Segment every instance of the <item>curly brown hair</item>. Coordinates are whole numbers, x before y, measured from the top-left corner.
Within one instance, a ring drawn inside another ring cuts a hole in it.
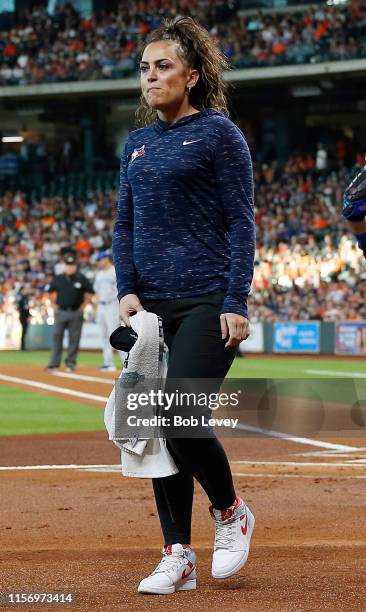
[[[170,40],[178,43],[177,53],[189,67],[198,70],[199,78],[196,84],[189,93],[189,100],[192,106],[201,110],[207,107],[211,107],[228,115],[226,95],[227,86],[223,78],[223,72],[229,69],[229,62],[207,30],[190,17],[184,16],[177,19],[165,19],[158,28],[148,35],[144,49],[149,43],[165,40]],[[148,106],[142,93],[139,106],[135,113],[137,125],[144,126],[155,121],[156,111]]]

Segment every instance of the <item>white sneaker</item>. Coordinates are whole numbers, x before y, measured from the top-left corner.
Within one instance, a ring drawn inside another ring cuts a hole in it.
[[[255,518],[241,498],[237,497],[234,505],[224,510],[220,510],[210,507],[210,512],[215,521],[215,536],[214,549],[212,563],[212,576],[216,578],[226,578],[231,576],[240,570],[247,561],[249,553],[250,541],[255,523]]]
[[[141,581],[138,588],[138,592],[143,593],[169,594],[177,591],[190,590],[196,589],[196,554],[190,546],[177,543],[172,545],[165,545],[162,550],[163,558],[153,572],[146,578]]]

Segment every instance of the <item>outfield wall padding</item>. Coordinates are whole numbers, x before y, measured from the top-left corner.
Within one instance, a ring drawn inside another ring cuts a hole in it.
[[[45,324],[43,325],[29,325],[26,337],[26,346],[27,350],[46,349],[51,350],[53,327]],[[275,324],[271,322],[265,322],[263,323],[255,323],[256,331],[261,333],[256,333],[263,349],[256,348],[257,341],[248,351],[248,353],[254,351],[270,354],[274,352],[275,335],[274,334]],[[336,324],[333,322],[321,322],[319,325],[319,349],[316,354],[335,354],[336,342]],[[97,332],[97,326],[93,323],[85,322],[83,330],[88,341],[86,344],[88,349],[100,350],[101,345]],[[312,323],[310,322],[288,322],[289,326],[296,326],[297,323]],[[242,344],[239,350],[245,354],[245,343]],[[297,350],[291,350],[287,353],[296,354]],[[282,354],[286,353],[285,349],[280,351]],[[90,333],[88,336],[88,328],[90,326]],[[286,333],[286,327],[284,324],[284,329]],[[9,347],[0,347],[4,349]],[[301,354],[305,351],[299,351]],[[354,354],[360,354],[355,351]]]

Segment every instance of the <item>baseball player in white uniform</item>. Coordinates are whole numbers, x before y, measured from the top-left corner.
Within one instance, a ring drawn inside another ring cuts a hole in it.
[[[119,318],[119,306],[117,298],[116,276],[114,267],[112,263],[112,257],[108,251],[102,251],[98,253],[96,260],[98,265],[98,270],[95,277],[93,288],[97,297],[97,319],[101,332],[103,351],[103,364],[99,369],[103,371],[116,371],[113,358],[113,350],[110,344],[109,338],[111,333],[120,325]],[[119,352],[120,357],[123,365],[124,352]]]

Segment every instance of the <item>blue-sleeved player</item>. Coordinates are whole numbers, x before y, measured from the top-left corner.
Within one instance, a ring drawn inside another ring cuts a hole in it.
[[[343,217],[347,220],[350,228],[357,240],[357,244],[366,257],[366,164],[365,166],[358,175],[354,178],[345,191],[344,198],[344,204],[342,212]]]

